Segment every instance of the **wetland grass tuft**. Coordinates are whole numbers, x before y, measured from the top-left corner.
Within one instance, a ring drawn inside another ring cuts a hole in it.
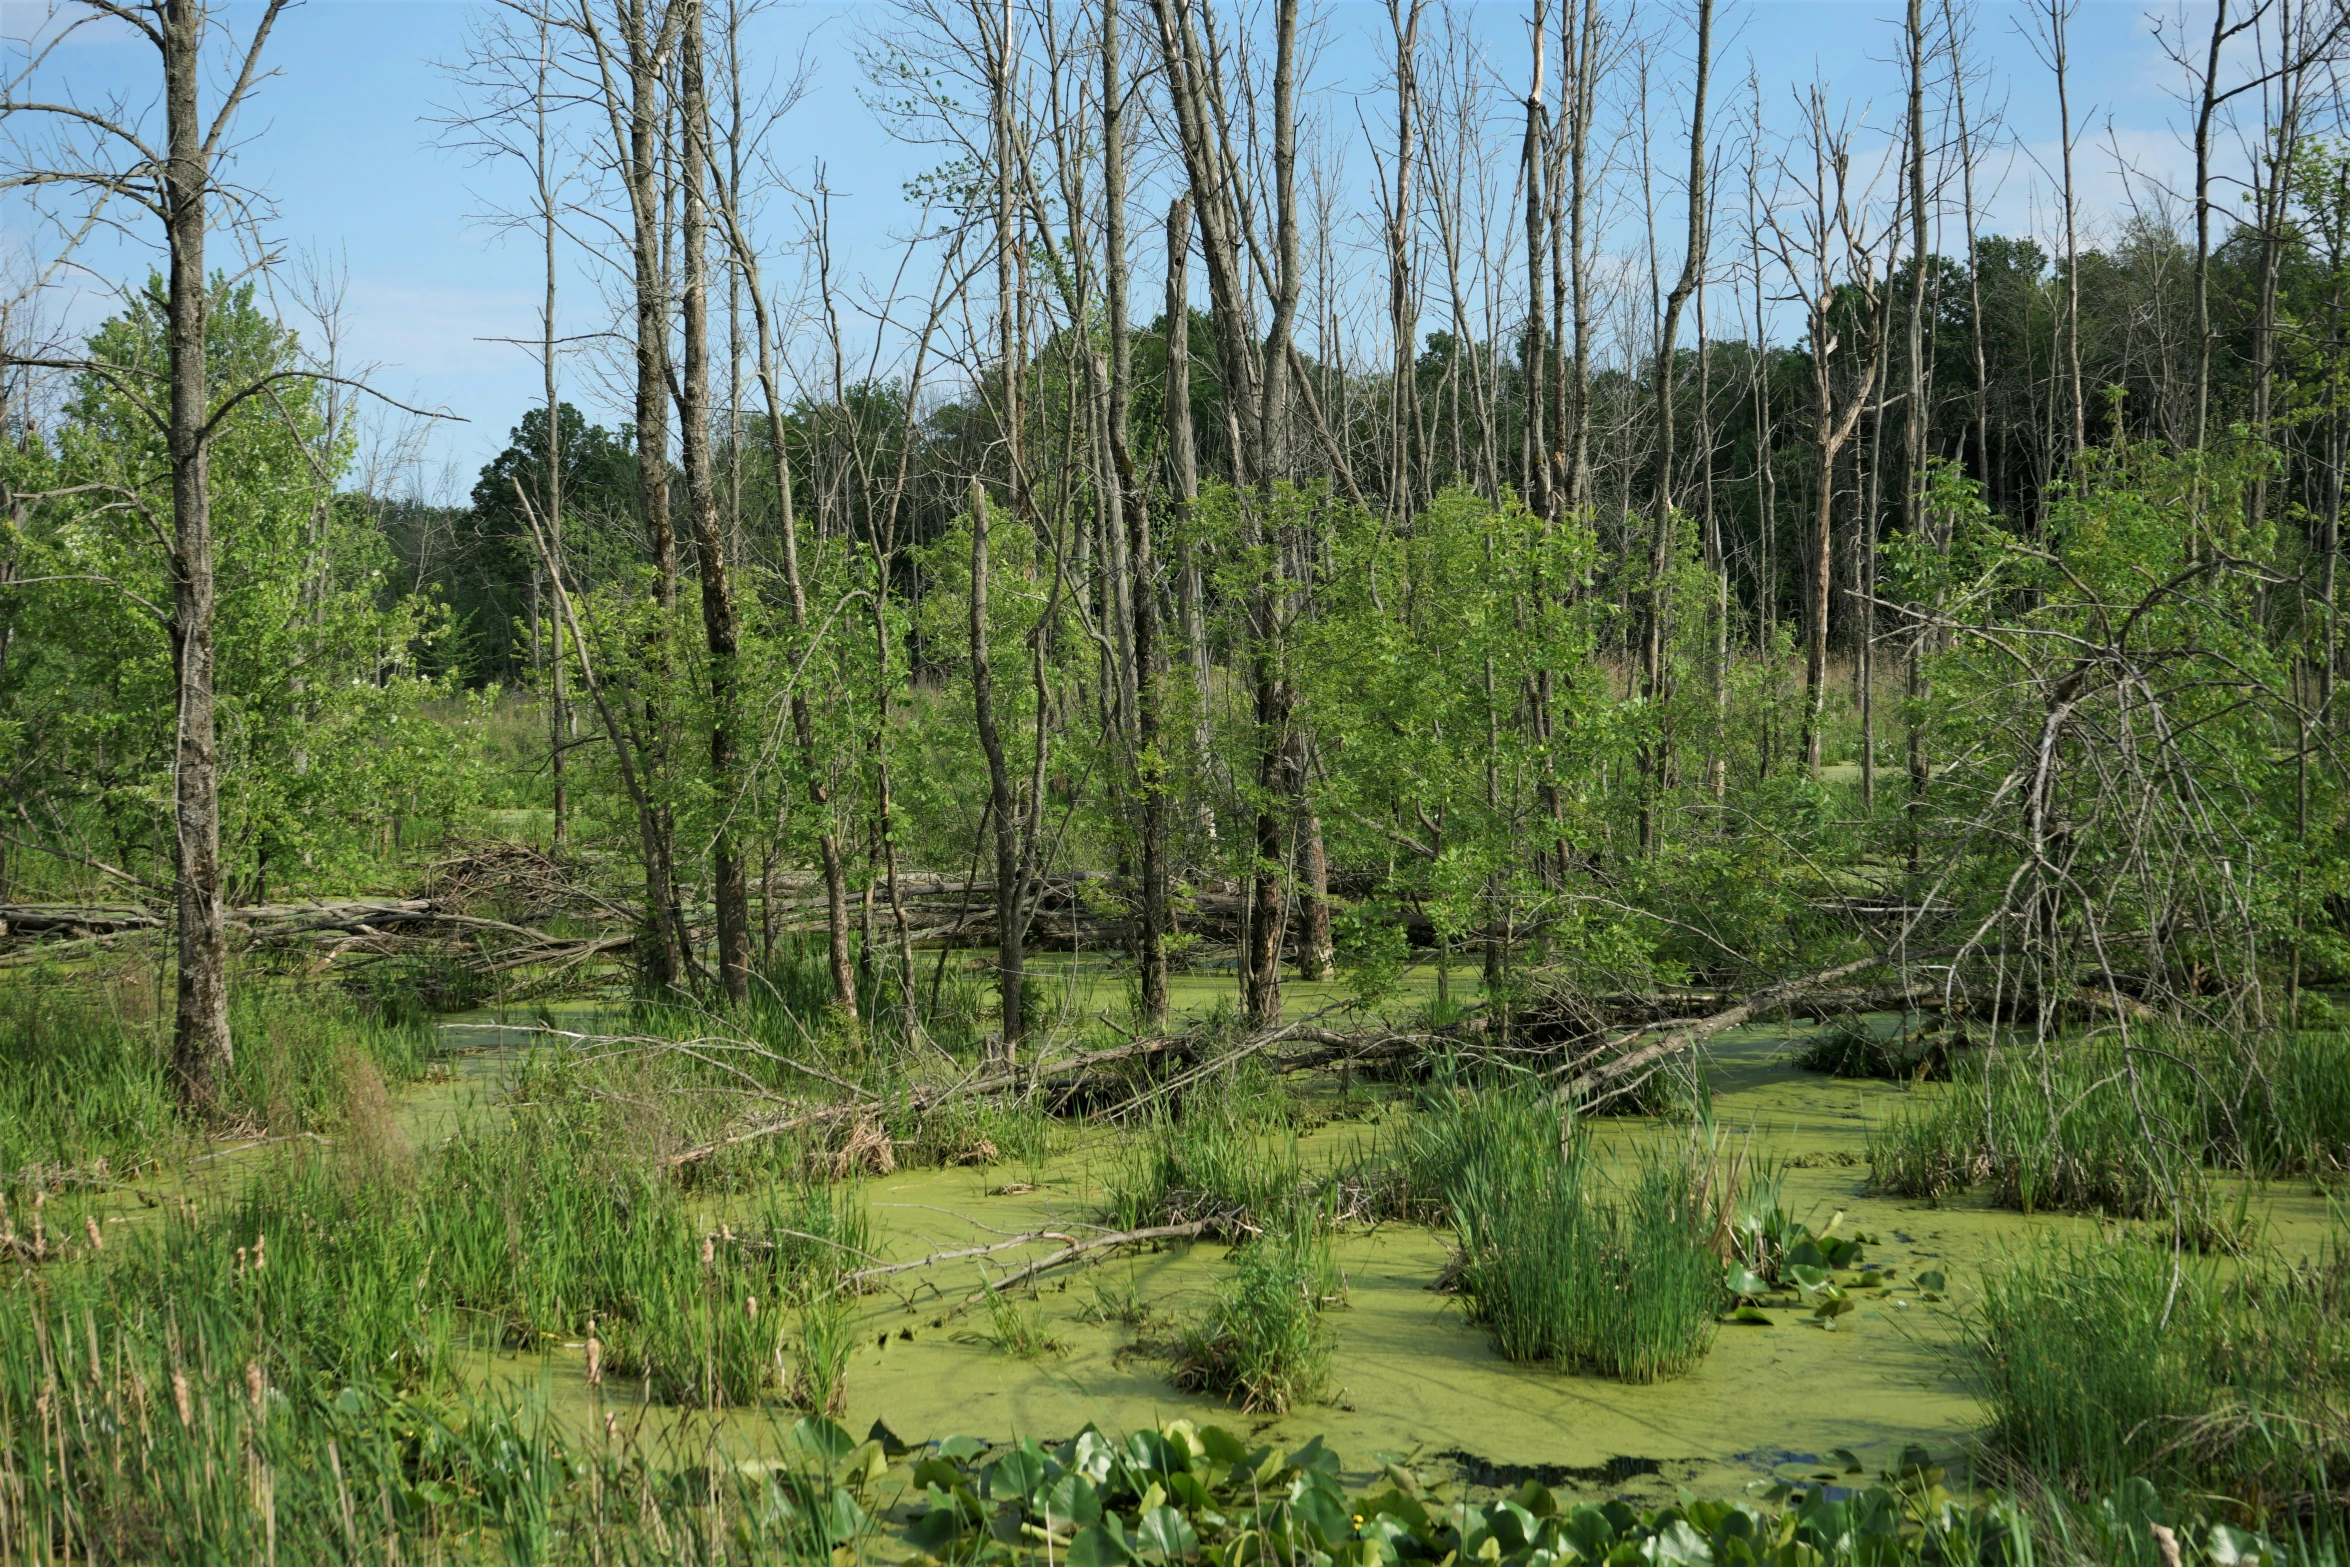
[[[1184,1331],[1174,1350],[1176,1387],[1224,1395],[1250,1411],[1281,1413],[1324,1396],[1328,1388],[1335,1336],[1322,1314],[1341,1286],[1327,1237],[1311,1210],[1301,1208],[1239,1249],[1235,1277],[1223,1287],[1203,1323]]]
[[[1930,1200],[1984,1186],[1998,1204],[2022,1211],[2075,1210],[2138,1218],[2179,1215],[2199,1232],[2211,1230],[2208,1167],[2228,1168],[2260,1176],[2328,1174],[2350,1168],[2350,1049],[2332,1033],[2271,1033],[2239,1042],[2175,1031],[2140,1029],[2126,1043],[2115,1034],[2033,1048],[2013,1045],[1961,1065],[1950,1088],[1908,1101],[1868,1135],[1872,1184],[1881,1192]]]
[[[2012,1477],[2056,1484],[2083,1498],[2108,1493],[2140,1478],[2171,1492],[2229,1498],[2242,1519],[2264,1522],[2277,1515],[2335,1540],[2350,1517],[2350,1337],[2350,1266],[2338,1252],[2314,1264],[2255,1258],[2229,1268],[2126,1238],[2104,1243],[2045,1242],[1985,1271],[1981,1306],[1965,1321],[1969,1364],[1990,1415],[1994,1449]]]
[[[1595,1170],[1587,1133],[1538,1090],[1509,1087],[1459,1093],[1446,1086],[1430,1096],[1404,1132],[1403,1160],[1415,1191],[1442,1197],[1461,1249],[1458,1283],[1506,1359],[1560,1363],[1633,1382],[1649,1382],[1687,1370],[1710,1348],[1723,1295],[1723,1267],[1714,1245],[1717,1217],[1710,1208],[1711,1166],[1685,1156],[1643,1154],[1626,1180],[1609,1190]]]
[[[183,1143],[189,1135],[178,1119],[168,1071],[168,1022],[157,1022],[153,988],[144,978],[102,985],[18,977],[0,983],[0,1185],[53,1180],[67,1172],[124,1176]],[[403,1083],[423,1074],[433,1041],[421,1023],[389,1021],[336,990],[250,979],[232,990],[232,1026],[239,1048],[225,1084],[225,1112],[233,1123],[279,1135],[340,1128],[348,1118],[356,1088],[371,1077],[378,1083]]]
[[[1306,1180],[1294,1132],[1241,1114],[1217,1101],[1196,1101],[1179,1113],[1159,1110],[1140,1137],[1121,1153],[1108,1178],[1108,1207],[1119,1229],[1206,1219],[1219,1234],[1236,1235],[1256,1229],[1298,1202]]]

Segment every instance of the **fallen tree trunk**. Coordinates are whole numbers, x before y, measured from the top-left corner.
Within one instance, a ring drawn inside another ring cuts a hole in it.
[[[1554,1093],[1561,1103],[1580,1105],[1594,1101],[1594,1090],[1648,1068],[1709,1038],[1887,961],[1873,955],[1806,976],[1781,981],[1752,994],[1728,1008],[1667,1027],[1650,1043],[1637,1043],[1652,1029],[1638,1029],[1611,1042],[1607,1049],[1624,1051],[1563,1081]],[[1935,988],[1922,983],[1914,989],[1922,996]],[[1868,991],[1860,994],[1873,1000],[1880,992]]]

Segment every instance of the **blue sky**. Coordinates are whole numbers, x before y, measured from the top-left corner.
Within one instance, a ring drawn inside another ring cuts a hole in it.
[[[242,123],[233,177],[267,194],[273,212],[264,230],[284,257],[321,256],[346,275],[347,356],[394,397],[463,417],[425,432],[407,481],[434,495],[460,497],[538,388],[533,354],[490,339],[535,333],[541,266],[531,238],[502,234],[478,214],[523,199],[517,169],[484,167],[440,144],[435,118],[460,99],[439,63],[460,58],[480,10],[468,0],[309,0],[283,16],[269,53],[280,74],[263,85]],[[857,6],[769,11],[755,40],[760,59],[779,66],[807,48],[812,89],[775,140],[779,162],[800,168],[821,157],[835,195],[836,247],[848,272],[886,279],[908,214],[900,187],[929,157],[894,141],[863,105],[854,46],[887,12]],[[1749,70],[1761,76],[1769,113],[1791,126],[1793,95],[1813,79],[1887,128],[1900,111],[1894,0],[1722,0],[1716,115],[1743,101]],[[2114,151],[2143,170],[2184,185],[2179,72],[2161,55],[2144,7],[2122,0],[2087,0],[2072,23],[2082,205],[2094,224],[2110,224],[2125,195]],[[1992,227],[2048,228],[2047,175],[2057,146],[2054,95],[2027,39],[2031,10],[1996,2],[1976,13],[1977,51],[1995,75],[1987,96],[2005,111],[2008,137]],[[1307,100],[1339,143],[1358,136],[1354,94],[1377,123],[1383,8],[1345,2],[1321,9],[1328,35]],[[150,101],[153,51],[121,29],[90,30],[48,58],[42,91],[93,102],[121,90]],[[125,240],[99,240],[85,250],[84,293],[58,310],[68,326],[83,324],[105,304],[94,283],[144,271],[144,252]],[[599,264],[573,255],[567,265],[565,330],[592,331],[608,320]],[[1488,4],[1474,14],[1501,70],[1522,75],[1522,12]],[[7,0],[0,20],[13,74],[45,14],[26,0]],[[568,395],[605,421],[618,411],[585,359],[566,368]],[[1645,17],[1666,52],[1686,49],[1685,7],[1658,0]],[[1137,256],[1136,308],[1153,313],[1157,237],[1137,216],[1150,253]],[[0,208],[20,258],[46,239],[21,204]],[[232,4],[221,13],[241,38],[256,11]],[[798,271],[788,251],[769,264],[778,281]]]

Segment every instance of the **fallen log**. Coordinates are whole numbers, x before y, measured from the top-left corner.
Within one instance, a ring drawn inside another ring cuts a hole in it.
[[[1651,1067],[1670,1056],[1682,1053],[1708,1038],[1784,1006],[1802,996],[1886,962],[1874,955],[1805,976],[1780,981],[1722,1010],[1664,1028],[1651,1043],[1637,1043],[1656,1028],[1652,1025],[1619,1037],[1606,1048],[1624,1051],[1563,1081],[1554,1092],[1561,1104],[1592,1104],[1595,1089]],[[1923,983],[1914,988],[1922,996],[1938,987]],[[1878,992],[1863,992],[1873,998]]]
[[[1047,1271],[1091,1254],[1121,1246],[1157,1240],[1196,1237],[1206,1232],[1215,1221],[1204,1219],[1183,1223],[1141,1228],[1073,1242],[1059,1251],[1037,1260],[1000,1279],[989,1281],[952,1309],[959,1312],[995,1294],[1030,1281]]]

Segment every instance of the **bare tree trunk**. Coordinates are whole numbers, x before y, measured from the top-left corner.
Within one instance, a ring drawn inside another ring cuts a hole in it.
[[[620,0],[615,10],[622,52],[617,62],[587,0],[583,0],[578,23],[595,48],[619,173],[629,206],[629,241],[634,284],[635,434],[640,502],[661,614],[644,654],[659,683],[668,663],[667,627],[676,599],[677,553],[669,502],[668,423],[669,321],[664,242],[667,226],[662,117],[664,78],[686,6],[670,6],[653,31],[648,0]],[[646,927],[641,957],[645,981],[657,993],[682,983],[691,961],[674,875],[674,822],[656,787],[666,751],[665,719],[650,696],[643,711],[645,781],[640,807],[651,814],[641,835],[645,843]],[[626,80],[625,91],[614,75],[615,65]]]
[[[737,792],[735,740],[739,644],[712,462],[708,325],[709,121],[704,65],[703,0],[677,0],[685,7],[680,64],[682,85],[683,289],[684,360],[679,397],[682,458],[697,550],[711,701],[709,757],[718,821],[710,849],[720,982],[729,1001],[739,1004],[748,999],[749,927],[746,879],[732,824]]]
[[[1908,76],[1907,112],[1910,214],[1913,273],[1908,303],[1907,358],[1908,390],[1905,425],[1903,497],[1904,531],[1914,541],[1922,541],[1926,522],[1923,496],[1928,386],[1925,321],[1929,236],[1927,203],[1924,69],[1927,56],[1921,0],[1908,0],[1905,28]],[[1906,683],[1909,702],[1905,725],[1909,791],[1904,814],[1911,872],[1918,871],[1928,771],[1920,716],[1928,688],[1922,667],[1923,641],[1913,634],[1907,648]],[[1961,157],[1966,154],[1961,133]]]
[[[1581,513],[1591,502],[1591,283],[1587,233],[1591,187],[1590,140],[1596,109],[1596,93],[1602,49],[1602,15],[1599,0],[1585,0],[1567,113],[1569,176],[1569,258],[1572,271],[1574,435],[1570,451],[1567,505]]]
[[[1418,33],[1425,0],[1389,0],[1389,19],[1394,36],[1397,142],[1393,189],[1385,225],[1388,254],[1389,318],[1393,354],[1388,505],[1391,519],[1400,524],[1409,515],[1421,490],[1415,474],[1415,454],[1425,461],[1414,361],[1416,307],[1413,300],[1411,274],[1414,205],[1413,182],[1416,154]]]
[[[2073,165],[2073,130],[2069,115],[2069,68],[2067,28],[2074,6],[2066,0],[2049,0],[2051,62],[2058,102],[2067,279],[2066,288],[2066,352],[2069,377],[2072,451],[2076,454],[2085,447],[2085,389],[2083,385],[2079,333],[2079,254],[2077,234],[2078,215]]]
[[[1167,366],[1163,402],[1173,526],[1176,535],[1179,611],[1194,686],[1193,764],[1204,778],[1213,755],[1210,707],[1213,691],[1201,572],[1190,527],[1190,509],[1197,496],[1197,464],[1190,389],[1188,266],[1192,209],[1189,195],[1179,195],[1170,205],[1166,223],[1167,264],[1165,309]],[[1198,827],[1211,842],[1216,836],[1215,814],[1203,791],[1196,808]]]
[[[1522,179],[1524,184],[1528,313],[1525,344],[1521,357],[1525,418],[1521,471],[1528,502],[1539,516],[1548,519],[1555,515],[1544,427],[1546,367],[1543,270],[1545,213],[1544,144],[1546,139],[1544,69],[1546,34],[1545,0],[1534,0],[1529,32],[1531,62],[1522,153]],[[1709,8],[1712,0],[1700,0]]]
[[[542,371],[547,423],[545,507],[550,551],[559,561],[562,555],[562,453],[556,349],[557,271],[556,244],[558,228],[548,108],[552,74],[551,19],[543,13],[536,19],[540,52],[533,103],[533,170],[544,255],[544,295],[542,311]],[[567,756],[571,735],[563,622],[560,616],[551,616],[549,755],[553,815],[552,842],[560,849],[568,840]]]
[[[1643,756],[1644,783],[1639,808],[1640,845],[1645,854],[1656,847],[1655,810],[1664,785],[1670,739],[1662,730],[1668,673],[1669,607],[1667,583],[1674,537],[1673,465],[1676,457],[1673,369],[1681,311],[1704,277],[1708,218],[1705,129],[1713,0],[1697,0],[1695,78],[1690,122],[1685,263],[1666,299],[1656,347],[1653,394],[1658,433],[1657,472],[1646,590],[1643,660],[1643,690],[1660,730],[1648,740]]]
[[[1167,793],[1161,731],[1160,608],[1146,486],[1134,460],[1128,434],[1133,375],[1126,226],[1127,174],[1124,133],[1125,79],[1120,53],[1118,0],[1102,0],[1101,47],[1103,83],[1104,238],[1110,348],[1106,433],[1126,526],[1127,606],[1130,615],[1135,713],[1132,760],[1137,796],[1140,878],[1138,952],[1142,1028],[1164,1028],[1169,1007],[1166,947],[1168,896],[1165,833]],[[1184,323],[1171,312],[1168,330],[1179,332]]]
[[[972,529],[972,578],[969,635],[975,722],[988,766],[996,851],[995,890],[1002,1057],[1012,1061],[1023,1033],[1024,925],[1021,892],[1023,869],[1021,822],[995,712],[992,662],[988,642],[988,597],[990,581],[989,507],[984,489],[975,478],[969,488],[968,508]]]
[[[788,613],[795,636],[805,638],[810,630],[807,599],[800,559],[793,474],[787,444],[788,427],[781,387],[780,345],[765,293],[757,251],[746,228],[739,189],[730,187],[716,209],[726,229],[730,251],[744,278],[751,307],[758,358],[758,377],[766,413],[778,496],[778,533]],[[794,682],[789,700],[794,742],[800,754],[808,800],[818,819],[817,842],[827,901],[827,954],[833,1006],[847,1021],[859,1018],[849,941],[848,889],[830,790],[814,732],[813,717],[802,683]]]
[[[204,135],[198,100],[207,12],[199,0],[170,0],[162,9],[159,35],[170,160],[162,182],[169,258],[167,325],[171,384],[167,436],[172,478],[173,532],[171,560],[174,594],[171,630],[178,706],[174,764],[174,807],[178,968],[173,1063],[181,1103],[196,1116],[213,1116],[233,1057],[226,975],[227,947],[221,859],[215,702],[214,585],[209,476],[207,330],[210,300],[205,264],[211,148]]]

